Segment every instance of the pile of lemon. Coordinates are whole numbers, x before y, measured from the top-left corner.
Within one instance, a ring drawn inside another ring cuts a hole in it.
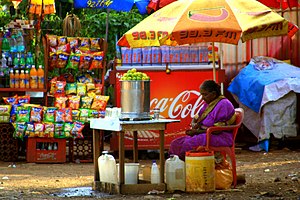
[[[146,81],[151,79],[150,78],[146,73],[138,72],[137,71],[135,68],[131,68],[133,69],[130,69],[124,74],[123,75],[121,78],[121,80],[125,80],[127,81],[132,80],[136,81],[137,80],[142,80]]]

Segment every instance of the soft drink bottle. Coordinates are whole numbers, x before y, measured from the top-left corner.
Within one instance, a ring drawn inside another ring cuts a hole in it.
[[[10,88],[15,88],[15,80],[14,71],[12,70],[10,70]]]
[[[30,88],[30,84],[29,81],[30,79],[29,72],[27,69],[25,72],[25,88]]]
[[[24,70],[21,70],[21,72],[19,76],[20,81],[19,82],[19,87],[21,88],[25,88],[25,75]]]
[[[13,67],[13,61],[12,56],[13,55],[9,54],[7,60],[7,64],[9,68]]]
[[[41,64],[40,66],[39,64],[38,72],[37,70],[38,82],[38,87],[39,89],[43,89],[44,87],[44,71]]]
[[[4,35],[2,42],[2,50],[3,52],[8,51],[10,50],[10,46],[8,38],[5,36]]]
[[[25,66],[26,69],[31,69],[31,67],[33,64],[33,58],[31,52],[28,52],[26,57]]]
[[[19,63],[20,55],[19,54],[15,55],[15,56],[13,60],[13,65],[14,69],[19,69]]]
[[[2,68],[7,68],[8,67],[7,64],[7,60],[4,53],[3,52],[1,62]]]
[[[16,38],[17,36],[17,51],[20,52],[24,52],[25,50],[25,44],[23,35],[21,31],[18,32]]]
[[[17,47],[16,38],[15,37],[17,36],[13,35],[12,36],[9,40],[9,45],[11,54],[12,53],[16,53],[17,51]]]
[[[32,67],[30,71],[30,88],[35,89],[39,88],[38,87],[37,72],[36,67],[35,69],[35,65],[32,65]]]
[[[24,54],[22,54],[20,60],[19,61],[19,65],[20,69],[24,69],[25,67],[25,61]]]
[[[20,79],[19,70],[15,70],[15,88],[19,88],[20,86]]]

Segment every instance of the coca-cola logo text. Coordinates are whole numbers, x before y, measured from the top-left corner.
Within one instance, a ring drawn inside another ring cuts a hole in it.
[[[157,98],[153,98],[150,103],[151,108],[160,108],[160,113],[164,113],[166,110],[168,115],[167,117],[172,119],[177,118],[187,118],[185,117],[189,116],[192,118],[197,114],[203,105],[204,102],[201,95],[200,96],[200,92],[193,90],[187,90],[183,91],[175,97],[173,98],[163,98],[159,99]]]

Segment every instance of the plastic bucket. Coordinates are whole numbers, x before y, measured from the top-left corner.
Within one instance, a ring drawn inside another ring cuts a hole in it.
[[[172,156],[166,160],[165,167],[166,177],[165,175],[167,187],[168,192],[169,191],[174,191],[176,190],[185,191],[186,182],[185,173],[185,162],[179,159],[180,158],[176,155]]]
[[[116,162],[113,156],[112,155],[104,154],[105,155],[101,155],[98,159],[98,165],[99,169],[100,179],[101,182],[112,183],[117,183],[117,177]]]
[[[137,81],[120,81],[121,85],[121,118],[126,118],[133,119],[138,118],[140,119],[149,118],[150,110],[150,81],[146,81],[141,80]]]
[[[189,192],[211,192],[215,191],[215,166],[214,153],[212,152],[197,152],[189,151],[191,152],[186,152],[185,160],[186,168],[186,191]]]
[[[124,169],[125,179],[125,181],[124,179],[125,184],[136,184],[138,183],[139,169],[139,163],[125,163]],[[119,181],[119,164],[117,164],[117,169],[118,179]]]

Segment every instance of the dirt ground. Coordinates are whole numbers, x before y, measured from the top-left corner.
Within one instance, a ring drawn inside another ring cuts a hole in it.
[[[246,199],[277,199],[300,200],[300,149],[290,150],[288,147],[280,150],[270,150],[270,152],[252,152],[248,150],[241,150],[237,155],[237,171],[239,175],[244,174],[246,182],[238,185],[236,189],[222,190],[211,193],[186,193],[182,192],[159,194],[129,195],[112,195],[95,192],[91,190],[93,179],[93,163],[76,163],[54,164],[40,164],[21,162],[15,163],[16,167],[10,167],[11,163],[5,162],[0,162],[0,199],[62,199],[66,198],[79,199],[96,199],[166,199],[170,200],[185,199],[212,199],[220,200],[231,199],[235,200]],[[85,187],[84,192],[79,195],[70,195],[79,191],[78,187]],[[140,165],[150,165],[151,160],[141,160]],[[63,193],[63,188],[76,188],[69,193]]]

